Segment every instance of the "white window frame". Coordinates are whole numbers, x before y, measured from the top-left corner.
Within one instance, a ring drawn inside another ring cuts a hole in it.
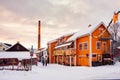
[[[84,42],[83,45],[83,50],[88,50],[88,42]],[[85,49],[85,45],[84,47],[85,43],[87,43],[87,49]]]
[[[102,45],[101,42],[102,41],[96,41],[96,50],[101,50]],[[100,48],[98,49],[97,43],[100,43]]]
[[[78,49],[80,50],[84,50],[83,49],[83,43],[80,43],[79,42]],[[82,45],[82,48],[80,49],[80,44]]]

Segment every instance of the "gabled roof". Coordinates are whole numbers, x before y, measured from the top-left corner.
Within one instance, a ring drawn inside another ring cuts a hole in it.
[[[82,30],[76,33],[67,40],[66,42],[72,41],[80,37],[91,34],[93,32],[101,25],[104,25],[106,28],[106,25],[102,22],[100,23],[96,26],[96,25],[86,28],[88,29]]]
[[[5,51],[30,51],[18,42],[12,46],[8,49]]]

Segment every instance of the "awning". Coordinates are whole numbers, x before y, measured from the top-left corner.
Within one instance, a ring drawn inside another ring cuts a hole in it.
[[[72,42],[68,42],[70,43],[66,43],[61,45],[56,46],[55,48],[58,48],[68,46],[72,44]]]

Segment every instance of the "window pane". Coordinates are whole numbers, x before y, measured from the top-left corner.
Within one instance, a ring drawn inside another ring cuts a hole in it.
[[[86,43],[84,43],[84,50],[87,50],[88,46],[88,44]]]
[[[79,50],[82,50],[82,44],[79,44]]]
[[[101,49],[101,46],[100,42],[97,42],[96,45],[97,49]]]

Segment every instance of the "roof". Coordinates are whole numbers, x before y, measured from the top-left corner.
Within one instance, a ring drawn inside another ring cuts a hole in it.
[[[12,46],[5,51],[30,51],[18,42]]]
[[[52,43],[57,41],[57,39],[58,39],[62,37],[63,37],[75,34],[76,33],[67,33],[69,34],[65,34],[57,38],[47,42],[49,43],[47,44]]]
[[[56,46],[55,48],[58,48],[71,45],[72,43],[73,42],[68,42],[70,43],[66,43],[61,45]]]
[[[0,58],[18,58],[19,60],[23,59],[27,59],[31,58],[30,53],[31,52],[23,51],[21,52],[0,52]],[[32,58],[36,58],[36,55],[34,53]]]
[[[58,41],[56,40],[58,39],[53,39],[55,40],[48,41],[47,45],[48,44]]]
[[[0,45],[2,45],[7,48],[9,48],[13,45],[6,43],[4,43],[0,42]],[[10,45],[11,45],[11,46],[10,47]]]
[[[13,45],[6,43],[5,43],[4,44],[10,47]]]
[[[47,47],[43,48],[40,50],[40,52],[48,50],[47,49]]]
[[[90,27],[86,28],[88,29],[82,30],[76,33],[67,40],[66,42],[72,41],[80,37],[90,34],[95,30],[101,25],[104,25],[106,28],[106,25],[102,22],[97,25],[94,25]]]

